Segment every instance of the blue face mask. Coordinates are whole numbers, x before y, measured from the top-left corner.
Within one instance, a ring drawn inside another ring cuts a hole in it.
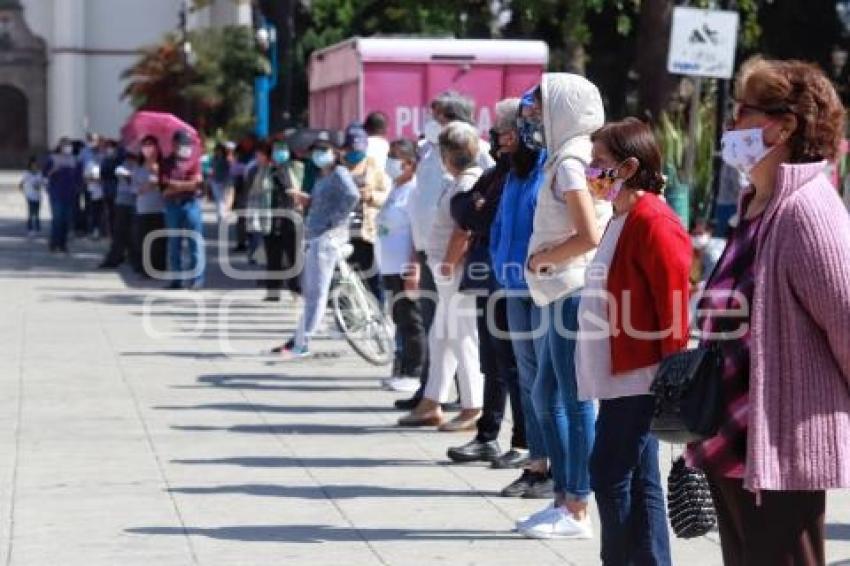
[[[286,163],[290,160],[290,155],[289,150],[285,149],[275,149],[272,156],[274,163],[281,165]]]
[[[537,150],[545,148],[545,142],[544,129],[541,121],[530,118],[523,117],[518,119],[518,123],[520,138],[521,142],[528,148]]]
[[[311,157],[314,164],[320,169],[324,169],[334,164],[335,160],[335,156],[333,150],[327,150],[319,149],[313,151]]]
[[[363,161],[366,157],[366,151],[353,150],[349,151],[345,154],[345,161],[353,165],[356,165]]]

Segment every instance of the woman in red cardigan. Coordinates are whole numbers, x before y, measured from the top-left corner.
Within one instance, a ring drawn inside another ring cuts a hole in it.
[[[688,336],[688,296],[692,249],[689,236],[670,207],[658,196],[663,187],[660,152],[649,126],[632,118],[606,125],[593,135],[593,159],[586,176],[597,197],[612,201],[615,213],[607,228],[586,277],[579,313],[579,336],[576,357],[579,399],[600,399],[595,442],[590,461],[590,476],[601,518],[601,558],[604,565],[634,564],[671,565],[666,513],[658,463],[658,442],[649,432],[655,401],[648,391],[661,358],[686,347]]]

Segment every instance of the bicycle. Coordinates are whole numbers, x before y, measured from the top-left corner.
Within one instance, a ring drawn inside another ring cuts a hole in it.
[[[391,364],[394,358],[395,343],[391,324],[375,297],[367,289],[359,273],[350,266],[347,261],[354,251],[352,244],[345,244],[341,248],[337,265],[337,273],[338,277],[331,296],[335,320],[338,327],[351,347],[365,360],[374,365],[381,366]]]

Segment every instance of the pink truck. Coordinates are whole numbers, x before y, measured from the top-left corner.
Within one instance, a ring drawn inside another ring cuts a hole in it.
[[[502,98],[521,95],[524,91],[538,83],[548,61],[548,46],[542,41],[374,38],[354,38],[311,54],[309,65],[309,127],[342,129],[351,122],[363,120],[368,112],[382,110],[389,118],[388,137],[418,138],[429,111],[429,101],[441,92],[454,90],[471,97],[476,103],[475,118],[479,129],[484,136],[492,125],[494,104]]]

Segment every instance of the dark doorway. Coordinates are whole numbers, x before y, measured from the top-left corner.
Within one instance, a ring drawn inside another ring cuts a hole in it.
[[[28,101],[26,95],[17,88],[7,85],[0,85],[0,133],[0,167],[20,165],[22,158],[26,155],[29,146],[28,125]]]

